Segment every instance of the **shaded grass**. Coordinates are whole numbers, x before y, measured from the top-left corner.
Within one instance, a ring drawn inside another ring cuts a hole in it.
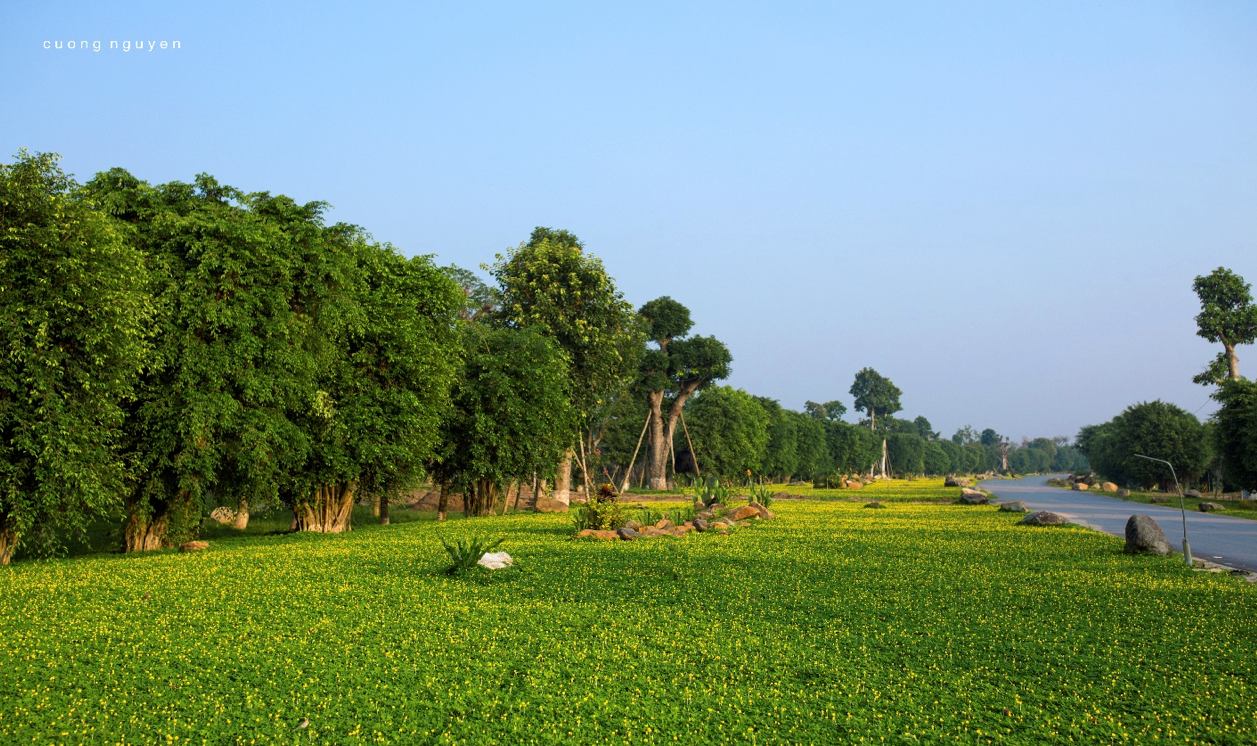
[[[365,525],[347,535],[261,535],[214,542],[206,553],[92,557],[17,564],[0,576],[0,742],[421,743],[834,743],[865,740],[1038,743],[1172,740],[1248,744],[1256,739],[1257,638],[1247,632],[1257,614],[1257,589],[1230,577],[1192,573],[1170,558],[1124,556],[1117,538],[1077,528],[1028,529],[991,508],[893,503],[881,512],[840,501],[775,503],[780,520],[737,530],[733,535],[596,543],[571,541],[568,516],[529,514],[439,524],[423,520],[387,527]],[[438,539],[502,536],[519,569],[458,581],[441,575],[447,561]]]

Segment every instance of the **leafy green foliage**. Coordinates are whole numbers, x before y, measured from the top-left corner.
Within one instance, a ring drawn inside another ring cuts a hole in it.
[[[1221,404],[1214,418],[1213,440],[1219,456],[1223,478],[1229,488],[1257,492],[1257,383],[1244,379],[1237,381],[1224,380],[1213,396]]]
[[[1225,363],[1228,373],[1233,381],[1239,378],[1237,360],[1234,349],[1237,345],[1250,344],[1257,340],[1257,305],[1253,301],[1250,284],[1227,268],[1219,267],[1209,275],[1195,277],[1193,288],[1199,298],[1202,310],[1196,318],[1198,335],[1211,342],[1223,344],[1224,350],[1221,358],[1217,360],[1202,374],[1193,380],[1203,383],[1216,383],[1222,366],[1218,363]]]
[[[493,509],[492,501],[511,480],[551,475],[560,456],[567,447],[576,428],[575,414],[567,397],[566,357],[551,339],[530,328],[493,328],[482,325],[467,325],[463,329],[465,362],[452,394],[452,406],[440,437],[439,462],[433,467],[437,478],[457,485],[466,493],[475,486],[478,502],[470,513],[483,516]]]
[[[754,397],[744,391],[725,386],[714,386],[706,389],[690,400],[685,409],[685,415],[689,430],[697,450],[704,475],[743,479],[747,471],[762,471],[761,465],[766,454],[769,440],[769,417]]]
[[[901,391],[889,380],[873,369],[865,367],[856,374],[850,392],[854,399],[854,405],[857,410],[863,411],[869,416],[872,426],[876,429],[878,416],[892,415],[902,409],[900,402]]]
[[[1171,461],[1181,483],[1191,483],[1203,474],[1208,460],[1204,428],[1195,416],[1174,405],[1157,400],[1130,406],[1110,422],[1082,428],[1076,441],[1095,471],[1118,484],[1135,487],[1157,485],[1164,491],[1174,486],[1173,476],[1164,465],[1138,458],[1136,454]]]
[[[486,538],[475,538],[459,539],[453,544],[449,543],[442,537],[440,541],[453,564],[444,571],[446,575],[459,576],[475,569],[479,561],[486,553],[491,552],[503,543],[504,539],[490,540]]]
[[[809,400],[805,402],[805,406],[804,410],[807,415],[816,419],[827,420],[840,420],[847,410],[845,405],[839,401],[830,401],[823,403],[817,403]]]
[[[582,505],[578,505],[574,513],[574,523],[577,531],[585,529],[602,530],[613,530],[622,527],[628,519],[615,493],[612,485],[602,485],[597,492],[593,495]]]
[[[19,541],[44,554],[57,551],[67,533],[82,532],[93,518],[119,506],[124,492],[125,467],[119,455],[123,403],[130,399],[141,366],[152,361],[145,337],[153,313],[152,300],[144,290],[149,275],[141,253],[129,245],[84,192],[58,168],[56,155],[19,152],[13,164],[0,165],[0,564],[7,564]]]
[[[516,329],[528,327],[552,339],[565,354],[569,399],[582,420],[588,419],[599,405],[616,395],[633,380],[641,350],[642,337],[630,304],[625,301],[599,259],[584,252],[581,244],[570,233],[538,227],[529,242],[498,256],[489,270],[499,284],[501,308],[497,315],[500,325]]]

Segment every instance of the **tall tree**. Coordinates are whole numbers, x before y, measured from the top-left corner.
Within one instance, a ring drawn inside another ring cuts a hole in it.
[[[322,203],[297,205],[287,198],[243,193],[200,174],[194,184],[172,183],[153,189],[119,168],[96,176],[88,185],[132,244],[146,253],[156,311],[153,326],[156,356],[142,379],[139,398],[129,411],[124,430],[136,477],[128,502],[126,549],[136,551],[175,545],[196,535],[206,501],[232,499],[242,505],[276,500],[281,483],[306,459],[310,442],[290,413],[311,407],[320,348],[310,336],[332,290],[344,281],[337,261],[327,261],[319,251]]]
[[[320,342],[327,348],[317,384],[318,406],[302,419],[312,444],[311,455],[290,495],[297,530],[334,533],[349,530],[353,504],[360,494],[379,499],[382,523],[387,523],[389,499],[415,484],[436,449],[461,352],[454,319],[466,296],[426,255],[407,259],[388,245],[376,244],[356,230],[334,225],[326,242],[344,253],[348,267],[343,297],[338,298],[333,323],[324,327]]]
[[[902,409],[899,398],[902,392],[889,380],[873,369],[866,367],[857,373],[849,392],[854,398],[854,406],[868,414],[871,430],[877,430],[877,415],[889,416]],[[886,440],[882,438],[881,476],[887,476],[887,468],[888,454]]]
[[[142,254],[128,245],[78,186],[59,169],[56,154],[29,154],[23,149],[12,164],[0,165],[0,565],[8,564],[20,542],[46,554],[55,551],[65,533],[83,531],[91,519],[121,504],[126,473],[118,451],[124,401],[131,397],[138,373],[148,357],[144,334],[153,310],[145,286],[147,273]]]
[[[575,236],[566,231],[538,227],[526,243],[499,256],[489,270],[499,284],[502,300],[497,322],[508,328],[536,327],[539,332],[552,338],[565,355],[564,364],[570,402],[578,415],[579,426],[573,430],[570,443],[558,466],[553,498],[565,503],[569,501],[571,465],[580,431],[584,431],[599,408],[632,383],[642,346],[639,326],[631,309],[598,258],[587,254]]]
[[[726,346],[712,337],[686,337],[692,325],[688,308],[666,296],[645,303],[638,313],[647,323],[649,338],[659,349],[648,350],[641,360],[640,381],[648,392],[650,447],[650,489],[662,490],[667,488],[666,465],[678,422],[687,401],[691,396],[714,382],[728,377],[732,358]],[[671,396],[667,417],[662,412],[666,394]]]
[[[1193,379],[1196,383],[1213,384],[1225,376],[1234,381],[1240,380],[1236,345],[1253,343],[1257,338],[1257,305],[1253,301],[1250,284],[1229,269],[1219,267],[1207,276],[1197,276],[1192,284],[1201,304],[1201,313],[1197,315],[1198,335],[1214,343],[1222,343],[1224,350],[1207,369]]]

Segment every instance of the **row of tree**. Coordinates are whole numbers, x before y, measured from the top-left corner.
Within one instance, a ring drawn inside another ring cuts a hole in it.
[[[354,226],[324,222],[325,205],[233,189],[208,176],[154,187],[117,168],[79,185],[59,170],[55,155],[22,153],[0,169],[0,549],[5,564],[19,544],[48,553],[95,518],[120,516],[128,552],[169,547],[195,537],[210,507],[231,506],[242,529],[253,508],[281,506],[292,512],[292,530],[336,532],[348,529],[354,503],[368,497],[379,502],[384,522],[392,499],[425,479],[462,494],[469,515],[498,509],[513,486],[525,484],[567,503],[575,472],[588,489],[601,480],[667,487],[670,474],[822,478],[843,472],[938,473],[1053,467],[1078,455],[1061,442],[1036,441],[1013,447],[990,430],[941,439],[925,419],[898,420],[900,390],[871,368],[858,373],[850,391],[864,422],[845,424],[843,403],[807,404],[805,414],[721,385],[733,363],[728,347],[713,337],[692,336],[689,309],[665,296],[634,310],[598,261],[567,231],[541,228],[486,267],[494,285],[459,267],[437,267],[429,256],[408,258]]]
[[[1193,382],[1214,388],[1211,396],[1221,405],[1209,421],[1202,424],[1195,415],[1173,405],[1159,400],[1132,405],[1108,423],[1084,427],[1076,439],[1096,471],[1111,480],[1126,487],[1171,489],[1176,475],[1183,483],[1207,485],[1221,490],[1257,491],[1257,383],[1241,377],[1236,347],[1257,342],[1257,305],[1253,301],[1250,284],[1229,269],[1220,267],[1210,274],[1196,277],[1192,285],[1202,307],[1197,317],[1198,335],[1224,348]],[[1172,470],[1148,458],[1170,461]]]

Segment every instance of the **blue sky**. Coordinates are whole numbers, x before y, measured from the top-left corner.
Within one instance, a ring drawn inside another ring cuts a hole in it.
[[[196,3],[6,2],[0,9],[0,146],[62,153],[64,168],[82,179],[116,164],[155,184],[207,172],[234,186],[332,203],[331,219],[355,223],[404,250],[475,268],[541,225],[571,229],[603,261],[634,305],[667,294],[690,306],[698,331],[724,339],[735,355],[732,384],[799,409],[805,400],[845,399],[855,371],[870,365],[901,386],[906,417],[924,414],[947,435],[966,423],[1013,436],[1071,434],[1138,401],[1160,398],[1208,415],[1208,391],[1189,382],[1216,352],[1195,334],[1192,278],[1222,264],[1257,282],[1257,4],[1249,2],[646,3]],[[179,50],[110,51],[110,40],[181,41]],[[44,41],[102,41],[102,51],[43,49]],[[1257,375],[1257,350],[1240,348],[1241,372]]]

